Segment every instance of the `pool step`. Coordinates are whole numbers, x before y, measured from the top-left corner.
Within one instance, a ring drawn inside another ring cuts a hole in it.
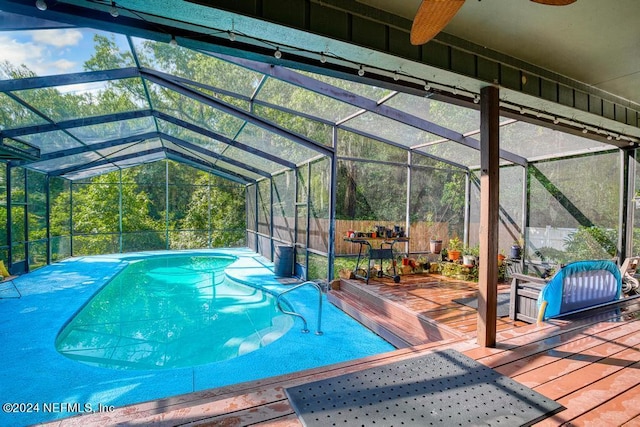
[[[405,348],[414,345],[415,339],[403,330],[395,326],[384,317],[374,310],[370,309],[367,305],[362,303],[347,293],[339,291],[332,291],[326,295],[329,302],[336,306],[375,333],[397,348]]]
[[[281,315],[279,316],[275,316],[272,320],[272,326],[258,331],[245,339],[238,347],[238,356],[249,353],[272,343],[284,335],[291,328],[293,321],[287,316]]]
[[[394,345],[399,348],[451,339],[462,338],[461,334],[437,323],[394,302],[383,298],[376,294],[366,289],[365,285],[361,285],[350,280],[341,280],[340,290],[332,290],[328,295],[329,301]]]

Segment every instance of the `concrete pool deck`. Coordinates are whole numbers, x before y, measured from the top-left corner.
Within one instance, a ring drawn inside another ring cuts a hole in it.
[[[82,306],[131,260],[150,255],[232,255],[238,258],[226,271],[229,276],[241,282],[257,284],[275,293],[292,287],[275,280],[272,263],[248,249],[161,251],[72,258],[39,269],[14,280],[15,285],[20,291],[22,298],[12,298],[14,289],[3,287],[0,291],[0,334],[2,341],[2,362],[0,366],[0,401],[4,405],[0,418],[0,426],[18,426],[49,421],[91,411],[108,410],[112,406],[120,406],[297,371],[390,351],[394,348],[323,299],[322,328],[324,335],[315,335],[318,293],[311,287],[301,288],[286,297],[307,319],[311,333],[301,334],[302,322],[297,318],[289,333],[266,347],[233,359],[186,368],[163,370],[116,370],[90,366],[67,358],[55,350],[55,339],[59,332]]]

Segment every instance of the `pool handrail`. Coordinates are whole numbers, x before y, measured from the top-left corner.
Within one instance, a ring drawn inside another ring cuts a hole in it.
[[[316,335],[322,335],[321,326],[322,302],[322,289],[316,282],[310,281],[306,281],[286,290],[278,294],[276,299],[276,303],[277,307],[282,313],[293,316],[298,317],[302,320],[304,325],[302,331],[304,333],[308,333],[309,331],[305,317],[298,313],[293,311],[289,311],[282,308],[280,304],[280,300],[283,295],[290,292],[307,285],[313,286],[318,292],[319,297],[318,302],[318,317]]]

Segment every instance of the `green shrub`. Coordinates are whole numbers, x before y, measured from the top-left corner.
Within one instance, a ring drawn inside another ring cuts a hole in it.
[[[616,256],[617,248],[617,231],[612,229],[607,229],[595,226],[586,227],[581,225],[575,232],[570,234],[565,240],[564,246],[566,253],[567,261],[585,260],[592,259],[609,259]]]

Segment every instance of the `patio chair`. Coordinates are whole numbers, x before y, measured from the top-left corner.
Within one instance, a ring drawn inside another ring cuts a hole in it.
[[[622,279],[622,293],[626,296],[631,296],[636,295],[640,293],[640,284],[636,276],[638,273],[638,269],[640,266],[640,257],[630,257],[625,259],[625,260],[620,268]]]
[[[511,287],[511,297],[510,318],[516,320],[521,320],[531,323],[565,315],[574,312],[620,300],[622,285],[620,270],[614,262],[602,260],[589,260],[569,263],[556,272],[550,279],[546,279],[518,274],[514,274]]]
[[[4,261],[0,260],[0,299],[11,298],[21,298],[21,294],[19,290],[13,281],[17,276],[11,275],[5,266]],[[10,284],[17,295],[17,296],[13,295],[9,296],[6,295],[6,291],[12,288],[3,285]]]

